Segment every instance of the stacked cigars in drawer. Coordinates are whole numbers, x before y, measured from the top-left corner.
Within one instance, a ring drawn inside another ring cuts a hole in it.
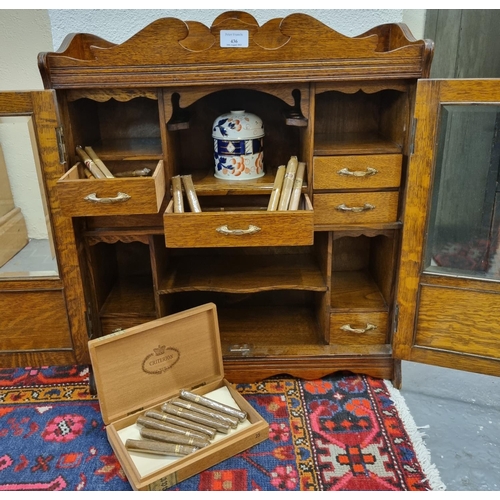
[[[286,166],[282,165],[278,167],[267,209],[269,211],[276,211],[297,210],[299,205],[306,163],[304,162],[299,162],[296,156],[292,156]],[[174,206],[174,213],[184,213],[183,187],[184,188],[191,212],[202,212],[192,179],[192,175],[178,175],[172,177],[172,186]]]
[[[282,165],[278,167],[274,183],[272,192],[268,206],[268,211],[275,211],[296,210],[298,209],[306,163],[302,162],[298,162],[297,156],[292,156],[288,162],[287,166]]]
[[[141,427],[140,431],[141,439],[127,439],[125,446],[129,451],[135,451],[148,454],[176,457],[185,456],[209,445],[218,433],[227,434],[230,429],[237,429],[239,422],[244,422],[247,417],[246,412],[226,405],[206,397],[195,394],[185,390],[180,390],[180,397],[173,398],[161,406],[161,411],[153,410],[148,411],[142,416],[137,419],[137,424]]]

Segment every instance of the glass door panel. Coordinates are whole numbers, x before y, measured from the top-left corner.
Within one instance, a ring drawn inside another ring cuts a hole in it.
[[[424,263],[424,271],[428,273],[486,279],[500,280],[500,252],[499,237],[500,215],[500,191],[498,185],[500,162],[500,105],[469,104],[441,104],[439,124],[436,161]]]
[[[59,275],[42,174],[39,159],[39,155],[31,116],[2,115],[0,119],[0,280],[6,280],[49,277],[55,277]]]

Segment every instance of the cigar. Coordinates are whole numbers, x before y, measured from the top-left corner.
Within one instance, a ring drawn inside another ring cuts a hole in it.
[[[298,160],[296,156],[292,156],[288,162],[283,182],[283,185],[278,206],[278,211],[284,211],[288,209],[290,199],[298,165]]]
[[[143,177],[150,176],[152,171],[152,170],[148,168],[144,168],[142,169],[138,169],[130,171],[118,172],[115,175],[115,177]]]
[[[170,443],[194,446],[198,448],[202,448],[207,446],[211,443],[206,438],[200,439],[201,438],[183,436],[179,434],[172,433],[159,430],[150,429],[146,428],[142,428],[140,431],[141,437],[148,439]]]
[[[184,205],[182,189],[181,180],[180,176],[173,176],[172,179],[173,194],[174,206],[174,213],[184,213]]]
[[[158,412],[153,412],[159,416],[151,416],[152,411],[148,411],[144,416],[138,418],[136,422],[137,424],[150,429],[154,429],[172,433],[174,433],[188,437],[196,437],[202,439],[210,439],[209,435],[205,433],[199,432],[167,422],[162,418],[158,418],[165,414]]]
[[[164,412],[186,419],[215,429],[220,432],[224,433],[228,433],[230,428],[229,425],[224,424],[213,419],[192,411],[184,409],[169,403],[165,403],[161,408]]]
[[[185,400],[178,398],[176,398],[170,401],[173,404],[182,408],[188,409],[207,416],[221,422],[225,425],[228,425],[232,428],[236,428],[238,424],[238,420],[237,418],[203,406],[196,403]]]
[[[186,390],[180,390],[180,398],[188,400],[194,402],[207,407],[235,417],[239,419],[240,421],[244,421],[247,417],[247,413],[240,409],[236,409],[227,405],[218,402],[206,397],[192,393]]]
[[[193,431],[201,433],[208,436],[210,440],[215,437],[216,432],[215,428],[204,425],[198,424],[192,421],[169,414],[163,413],[163,421],[186,428]]]
[[[102,178],[107,178],[104,174],[94,162],[83,149],[81,146],[77,146],[76,151],[78,155],[95,178],[101,179]]]
[[[270,211],[276,211],[278,204],[282,187],[284,177],[286,168],[284,164],[278,167],[275,178],[272,192],[270,198],[267,210]]]
[[[158,455],[180,457],[185,456],[199,449],[193,446],[192,446],[159,442],[160,441],[148,440],[141,440],[127,439],[125,445],[126,449],[133,451],[136,451],[144,453]]]
[[[84,147],[85,151],[102,172],[106,178],[114,178],[114,176],[100,159],[94,151],[92,147]]]
[[[180,176],[184,185],[184,187],[190,208],[192,212],[202,212],[199,202],[194,186],[191,175]]]
[[[300,198],[302,190],[303,179],[306,165],[305,162],[299,162],[298,165],[291,197],[290,200],[288,210],[297,210],[299,205]]]
[[[89,169],[85,167],[84,169],[84,173],[86,177],[86,178],[90,179],[95,178],[92,174]]]

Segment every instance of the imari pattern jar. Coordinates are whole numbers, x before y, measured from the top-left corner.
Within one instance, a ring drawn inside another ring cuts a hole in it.
[[[240,110],[222,114],[213,123],[212,136],[214,140],[215,178],[227,180],[246,180],[258,178],[264,176],[263,155],[263,146],[264,128],[262,120],[254,114]]]

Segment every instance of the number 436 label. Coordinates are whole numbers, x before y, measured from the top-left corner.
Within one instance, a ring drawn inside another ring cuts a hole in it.
[[[232,31],[234,30],[220,30],[220,47],[240,47],[245,48],[249,46],[249,34],[248,30]]]

